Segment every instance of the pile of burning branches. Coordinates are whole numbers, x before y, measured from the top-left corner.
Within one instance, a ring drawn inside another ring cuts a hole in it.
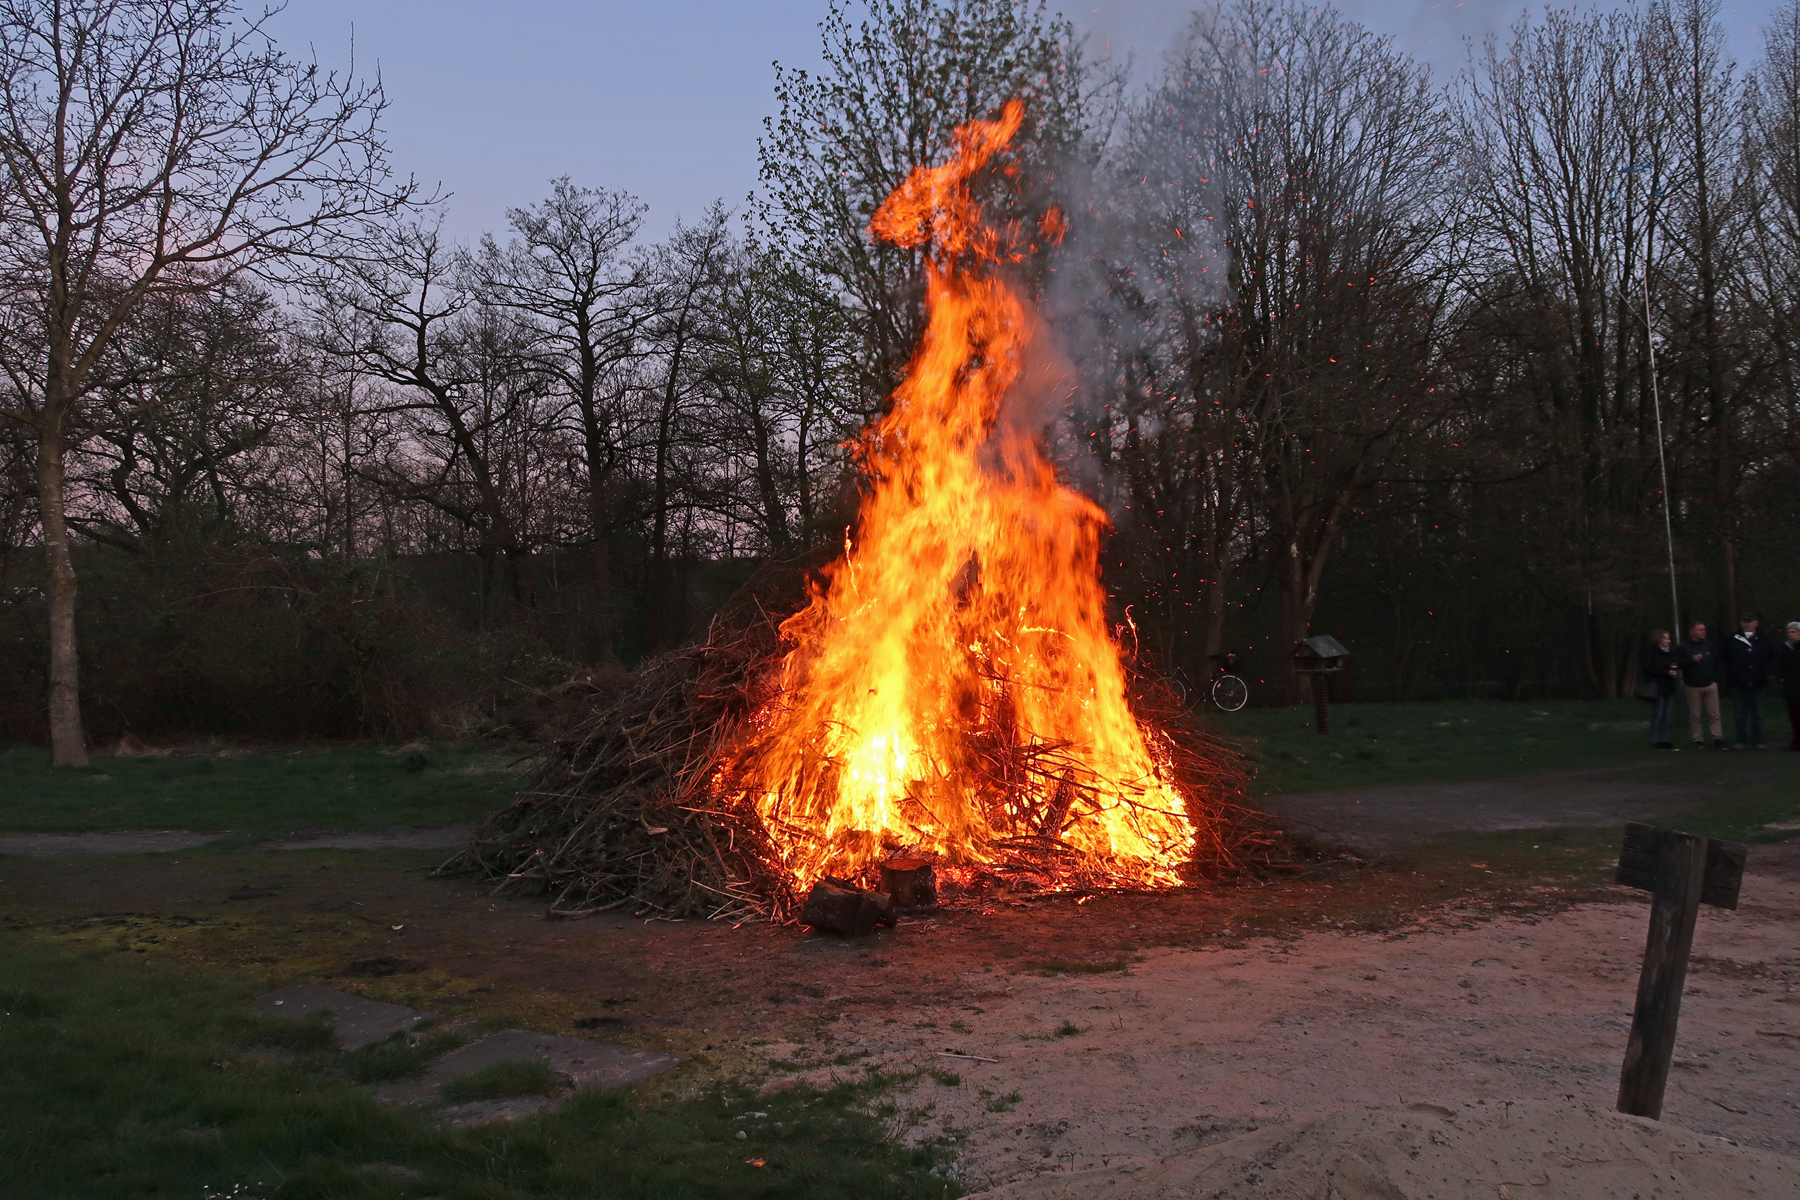
[[[511,805],[489,820],[459,864],[499,881],[502,889],[549,896],[553,915],[576,916],[615,909],[669,917],[794,919],[810,883],[785,871],[776,839],[805,838],[807,830],[768,829],[750,795],[730,784],[729,767],[755,746],[754,714],[779,699],[783,649],[776,621],[759,610],[747,621],[716,621],[707,641],[647,661],[620,691],[602,698],[589,716],[543,749],[542,764]],[[1013,900],[1114,890],[1117,883],[1084,866],[1083,855],[1056,835],[1087,787],[1064,746],[978,737],[974,791],[1011,800],[1014,832],[983,846],[986,862],[936,864],[943,902]],[[1246,778],[1241,751],[1198,727],[1153,676],[1136,676],[1133,703],[1139,721],[1157,736],[1198,837],[1181,875],[1194,884],[1256,872],[1289,857],[1280,831],[1243,800]],[[857,882],[876,883],[874,871]]]
[[[755,620],[716,622],[708,643],[651,661],[619,696],[554,745],[534,783],[486,829],[468,860],[512,883],[544,887],[566,913],[627,905],[669,916],[795,916],[798,892],[819,884],[853,897],[861,885],[932,869],[947,896],[1163,888],[1227,873],[1271,846],[1273,837],[1243,805],[1238,754],[1180,719],[1159,690],[1135,679],[1108,620],[1098,561],[1106,514],[1063,482],[1037,442],[1025,367],[1039,324],[1007,277],[1021,228],[985,224],[972,183],[1003,154],[1025,118],[1017,100],[996,116],[960,127],[949,162],[915,170],[873,216],[870,234],[901,246],[931,246],[926,264],[928,323],[906,379],[857,445],[867,489],[854,536],[812,582],[807,606],[776,627],[759,606]],[[1052,212],[1032,236],[1059,241],[1067,224]]]

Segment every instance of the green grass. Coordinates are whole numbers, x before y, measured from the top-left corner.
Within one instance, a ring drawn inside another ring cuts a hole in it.
[[[1312,708],[1246,709],[1230,715],[1207,710],[1201,716],[1208,728],[1231,738],[1249,740],[1257,767],[1255,793],[1294,793],[1340,787],[1485,779],[1628,762],[1648,756],[1648,704],[1624,698],[1610,701],[1457,701],[1405,704],[1332,704],[1326,736],[1314,732]],[[1790,732],[1778,705],[1764,703],[1769,745],[1785,745]],[[1680,744],[1686,743],[1686,713],[1678,705],[1673,724]]]
[[[95,757],[88,769],[52,769],[42,747],[16,745],[0,750],[0,830],[12,832],[63,832],[146,829],[185,829],[268,833],[314,828],[353,829],[415,825],[434,826],[479,821],[506,803],[523,778],[507,768],[515,756],[495,749],[449,746],[399,751],[361,743],[349,747],[166,757]]]
[[[404,1032],[394,1034],[385,1040],[361,1047],[343,1056],[347,1072],[358,1083],[379,1083],[408,1079],[423,1073],[432,1060],[464,1043],[466,1039],[453,1030],[441,1030],[414,1036]]]
[[[383,1107],[352,1081],[348,1057],[290,1032],[312,1024],[259,1017],[243,1008],[247,990],[217,978],[169,973],[155,963],[113,955],[76,956],[0,932],[0,1175],[7,1200],[168,1197],[280,1200],[453,1200],[747,1198],[926,1198],[959,1194],[929,1170],[944,1160],[936,1148],[907,1149],[885,1137],[886,1081],[870,1077],[823,1092],[800,1086],[761,1097],[734,1090],[663,1102],[639,1092],[581,1091],[556,1111],[514,1123],[451,1130],[410,1109]],[[293,1057],[270,1056],[256,1048],[286,1041]]]
[[[1800,836],[1800,785],[1790,770],[1783,772],[1786,777],[1735,788],[1720,798],[1718,803],[1654,823],[1698,835],[1751,844],[1784,841]],[[1786,829],[1769,829],[1770,824],[1788,825]]]
[[[1619,856],[1624,827],[1606,826],[1447,833],[1406,851],[1403,856],[1417,869],[1437,878],[1473,886],[1485,875],[1533,880],[1542,884],[1578,886],[1610,882]],[[1800,763],[1797,756],[1768,752],[1745,764],[1743,754],[1723,761],[1754,766],[1749,783],[1721,784],[1713,802],[1683,812],[1645,817],[1654,826],[1753,845],[1785,841],[1800,836]],[[1659,776],[1665,780],[1717,781],[1721,759],[1709,751],[1666,758]]]
[[[450,1104],[552,1093],[561,1081],[560,1076],[546,1063],[536,1060],[510,1060],[492,1063],[449,1081],[441,1089],[441,1094]]]

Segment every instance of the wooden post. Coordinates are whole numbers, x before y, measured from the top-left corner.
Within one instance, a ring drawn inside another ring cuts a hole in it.
[[[1653,892],[1650,926],[1617,1100],[1619,1112],[1660,1119],[1676,1036],[1681,999],[1700,903],[1736,909],[1747,847],[1633,823],[1628,826],[1615,881]]]
[[[1317,734],[1327,735],[1327,709],[1329,677],[1323,674],[1315,674],[1311,681],[1315,710],[1315,722]]]

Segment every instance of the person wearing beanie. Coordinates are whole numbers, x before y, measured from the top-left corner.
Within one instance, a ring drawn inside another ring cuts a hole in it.
[[[1706,638],[1707,628],[1703,622],[1695,622],[1689,626],[1686,638],[1678,645],[1677,658],[1684,686],[1692,736],[1695,746],[1704,746],[1703,729],[1703,713],[1709,717],[1714,749],[1724,749],[1718,684],[1719,664],[1717,648]]]
[[[1780,681],[1792,732],[1788,749],[1792,751],[1800,751],[1800,621],[1791,621],[1786,627],[1785,640],[1776,651],[1776,674]]]
[[[1740,631],[1725,641],[1720,652],[1725,679],[1732,691],[1736,741],[1733,748],[1740,750],[1750,747],[1760,750],[1765,749],[1762,726],[1762,700],[1774,659],[1774,652],[1767,639],[1759,633],[1759,617],[1753,612],[1744,612],[1740,619]]]

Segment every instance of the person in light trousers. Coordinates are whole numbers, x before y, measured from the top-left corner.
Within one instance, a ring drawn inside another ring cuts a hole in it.
[[[1713,748],[1721,750],[1725,748],[1719,696],[1719,656],[1716,647],[1706,638],[1707,628],[1703,622],[1695,622],[1689,628],[1686,639],[1678,645],[1677,657],[1685,690],[1692,737],[1696,746],[1704,746],[1703,729],[1703,715],[1709,716]]]

